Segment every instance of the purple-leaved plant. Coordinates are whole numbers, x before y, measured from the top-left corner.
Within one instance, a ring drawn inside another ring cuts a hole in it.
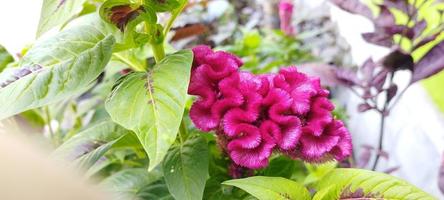
[[[380,61],[375,62],[370,58],[360,67],[358,72],[342,68],[337,70],[337,78],[353,92],[362,99],[362,103],[358,106],[358,111],[363,112],[373,110],[378,112],[381,117],[379,139],[375,161],[371,169],[376,170],[381,154],[377,152],[383,152],[383,146],[384,130],[386,119],[392,109],[397,103],[407,89],[414,83],[434,75],[444,69],[444,41],[437,42],[435,46],[427,51],[423,57],[416,61],[413,58],[413,53],[422,47],[429,44],[433,44],[444,29],[443,10],[436,9],[424,8],[434,4],[429,0],[408,2],[407,0],[385,0],[378,4],[379,10],[379,14],[375,17],[369,8],[358,0],[329,0],[342,9],[351,13],[361,15],[367,18],[373,22],[375,28],[375,32],[365,33],[361,35],[367,42],[384,47],[390,48],[391,52]],[[429,31],[425,31],[429,25],[426,20],[420,17],[418,13],[421,8],[429,9],[426,12],[436,12],[440,15],[439,22]],[[410,83],[401,90],[393,80],[400,70],[408,70],[412,73]],[[392,10],[397,10],[403,12],[408,18],[405,24],[401,24],[397,23]],[[382,104],[378,101],[381,97],[384,100]],[[409,43],[406,48],[403,42]],[[401,36],[399,40],[394,36]]]

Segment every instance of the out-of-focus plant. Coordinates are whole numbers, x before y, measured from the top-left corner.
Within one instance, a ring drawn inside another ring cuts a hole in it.
[[[404,93],[412,84],[436,74],[444,69],[444,50],[443,31],[444,27],[443,14],[444,3],[433,0],[416,0],[412,1],[402,0],[398,1],[384,0],[368,6],[362,3],[358,0],[330,0],[335,4],[346,11],[364,16],[374,23],[375,31],[362,34],[363,38],[368,42],[377,45],[390,48],[391,52],[378,62],[373,61],[370,57],[360,68],[358,72],[345,69],[339,69],[336,76],[358,96],[364,101],[358,107],[359,112],[364,112],[372,110],[378,112],[381,117],[379,141],[376,151],[383,152],[383,141],[386,118],[390,113],[391,109],[395,106]],[[407,86],[401,88],[393,81],[395,76],[402,70],[406,70],[411,72],[411,79]],[[371,169],[375,170],[382,154],[378,153]],[[376,11],[377,15],[373,15],[372,8]]]

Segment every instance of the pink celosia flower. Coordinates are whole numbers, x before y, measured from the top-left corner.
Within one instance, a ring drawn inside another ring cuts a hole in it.
[[[289,0],[281,0],[279,4],[279,10],[280,26],[282,31],[287,35],[293,35],[294,33],[294,29],[291,24],[292,16],[294,7],[293,3]]]
[[[231,54],[219,51],[214,53],[209,47],[199,46],[193,49],[194,57],[189,94],[199,96],[190,109],[190,117],[196,127],[204,131],[216,130],[220,146],[234,162],[229,172],[234,176],[238,176],[240,172],[239,167],[254,169],[266,167],[273,151],[280,151],[294,158],[299,158],[309,162],[320,162],[330,159],[342,160],[351,154],[351,137],[341,121],[335,120],[330,112],[335,108],[328,98],[328,91],[321,88],[319,79],[311,77],[297,71],[295,67],[281,69],[278,74],[253,75],[247,72],[242,72],[238,69],[242,64],[240,59]]]
[[[295,153],[301,158],[307,161],[312,162],[321,162],[334,159],[338,160],[342,160],[348,156],[349,156],[352,150],[351,142],[351,138],[347,130],[342,122],[338,120],[334,120],[328,125],[324,131],[321,136],[316,136],[309,132],[304,132],[301,138],[300,152]]]

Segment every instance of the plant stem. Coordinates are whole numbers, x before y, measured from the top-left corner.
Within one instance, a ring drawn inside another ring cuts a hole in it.
[[[375,171],[379,160],[380,159],[380,155],[379,150],[380,152],[383,148],[383,140],[384,136],[385,120],[386,116],[385,116],[384,112],[380,112],[381,119],[380,124],[379,142],[376,156],[375,161],[373,165],[372,170]]]
[[[385,123],[387,112],[389,111],[388,106],[389,106],[389,102],[387,98],[386,98],[382,109],[383,110],[379,111],[381,117],[380,124],[379,138],[378,147],[377,149],[375,161],[372,167],[372,170],[375,171],[379,161],[380,157],[380,153],[383,149],[383,141],[384,137]],[[389,85],[392,85],[395,73],[393,71],[390,75],[389,81]]]
[[[175,20],[183,10],[186,6],[188,4],[188,0],[187,0],[183,2],[177,10],[173,11],[171,16],[168,22],[167,23],[165,28],[163,32],[164,36],[166,36],[170,30]]]
[[[156,63],[159,63],[165,56],[165,52],[163,42],[159,43],[151,43],[152,48],[154,56]]]
[[[54,131],[51,125],[51,118],[49,110],[50,109],[46,106],[44,109],[46,120],[46,121],[50,135],[51,138],[53,142],[57,147],[58,144],[58,138],[54,137],[56,136]]]
[[[182,145],[186,139],[188,135],[188,132],[185,121],[184,122],[184,118],[183,120],[182,118],[179,130],[179,138]]]

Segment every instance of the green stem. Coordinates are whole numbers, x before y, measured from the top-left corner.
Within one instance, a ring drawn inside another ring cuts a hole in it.
[[[163,42],[159,43],[151,43],[152,48],[154,56],[156,63],[159,63],[165,56],[165,52]]]
[[[187,138],[188,133],[186,125],[184,120],[182,118],[179,130],[179,135],[180,143],[183,144],[185,139]]]
[[[168,34],[175,20],[183,10],[186,6],[188,4],[188,0],[185,0],[179,8],[173,12],[172,11],[172,15],[167,23],[166,27],[165,28],[163,33],[165,37]]]

